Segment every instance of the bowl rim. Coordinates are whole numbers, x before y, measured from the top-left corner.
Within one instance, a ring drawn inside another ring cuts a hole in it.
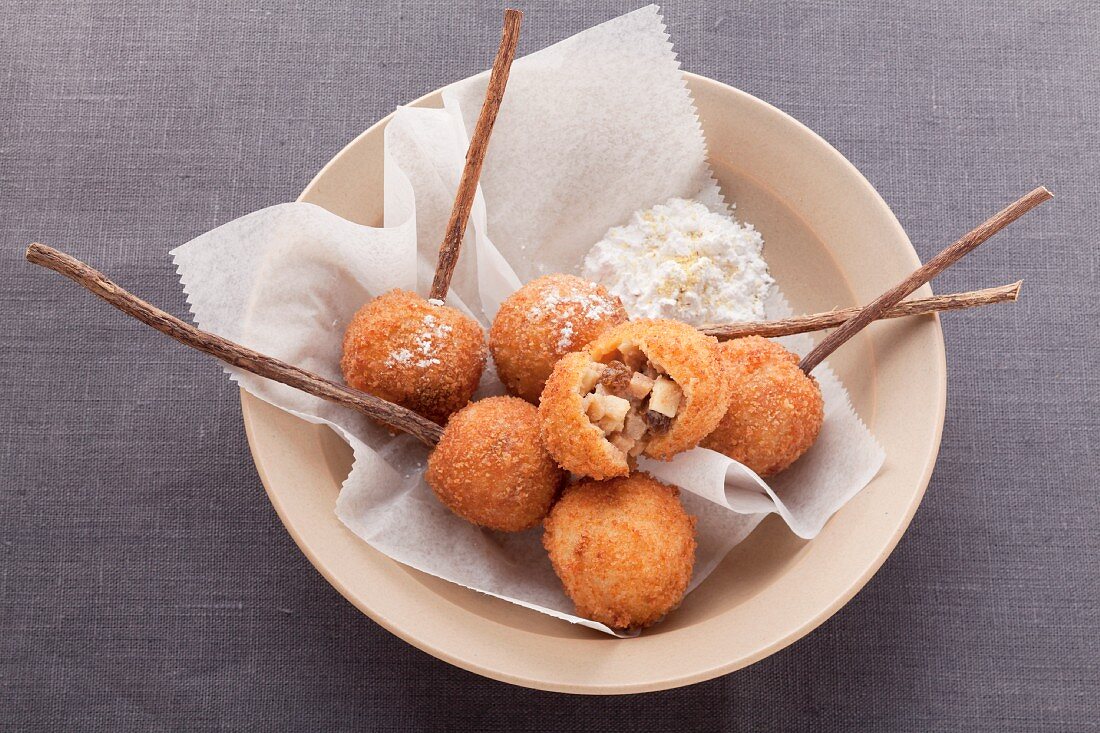
[[[834,599],[787,632],[747,656],[655,682],[619,683],[604,685],[565,683],[525,676],[483,663],[473,655],[461,655],[419,637],[398,619],[387,615],[369,604],[362,596],[336,577],[292,521],[287,507],[273,488],[273,482],[257,452],[258,430],[262,422],[257,413],[257,407],[268,405],[241,389],[240,393],[243,421],[251,455],[262,484],[283,525],[303,554],[330,584],[354,606],[389,632],[415,647],[455,666],[498,681],[541,690],[577,694],[627,694],[671,689],[715,678],[748,666],[788,646],[811,632],[831,617],[865,586],[892,553],[911,522],[928,486],[939,452],[945,418],[946,398],[946,352],[939,315],[933,313],[934,353],[927,356],[935,362],[936,389],[934,395],[936,419],[930,449],[922,467],[911,501],[898,516],[888,540],[852,581],[836,595]],[[798,129],[823,149],[832,161],[847,169],[864,192],[879,202],[914,269],[920,265],[920,259],[897,218],[878,192],[851,162],[816,132],[773,105],[737,88],[685,70],[683,75],[690,88],[704,88],[745,98],[748,103],[760,105]],[[349,142],[318,171],[296,200],[301,201],[308,197],[340,159],[365,138],[386,125],[396,113],[392,112],[373,124]],[[448,88],[462,82],[455,82],[427,93],[404,106],[424,106]]]

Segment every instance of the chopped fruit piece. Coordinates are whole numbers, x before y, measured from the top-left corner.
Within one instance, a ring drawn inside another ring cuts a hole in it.
[[[665,377],[660,377],[654,383],[649,403],[649,410],[654,411],[671,418],[676,416],[682,396],[682,389],[673,381]]]
[[[585,406],[585,410],[587,415],[592,422],[598,422],[604,415],[604,408],[601,400],[591,394],[584,397],[583,401]]]
[[[608,441],[621,451],[628,454],[632,451],[635,446],[635,441],[622,433],[611,436]]]
[[[605,437],[622,430],[622,421],[616,420],[610,415],[606,415],[595,424],[603,431]]]
[[[621,396],[625,396],[634,371],[625,364],[620,361],[612,361],[607,364],[603,374],[600,379],[600,386],[604,387],[608,393]]]
[[[591,392],[601,377],[604,368],[603,364],[596,364],[588,365],[585,372],[582,377],[580,383],[580,391],[583,393]]]
[[[646,363],[646,358],[643,352],[637,347],[630,344],[623,344],[619,350],[622,360],[628,367],[634,371],[640,371]]]
[[[639,414],[632,410],[627,417],[625,422],[624,433],[633,440],[638,440],[643,436],[647,428],[646,420]]]
[[[630,408],[630,402],[625,399],[611,395],[606,395],[599,398],[602,404],[604,415],[611,418],[618,423],[620,430]]]
[[[651,410],[646,413],[645,419],[651,432],[655,434],[662,434],[666,432],[671,428],[672,418],[661,413]]]
[[[629,395],[637,399],[644,399],[650,392],[654,384],[654,380],[639,372],[635,372],[631,378],[627,391]]]

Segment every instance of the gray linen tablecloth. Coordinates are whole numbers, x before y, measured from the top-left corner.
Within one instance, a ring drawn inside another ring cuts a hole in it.
[[[399,104],[486,67],[497,44],[501,6],[494,3],[278,3],[8,2],[0,12],[0,468],[0,730],[275,729],[628,730],[1095,730],[1100,716],[1100,631],[1098,272],[1100,165],[1100,12],[1092,2],[786,2],[670,3],[665,12],[685,68],[734,85],[786,110],[837,146],[884,195],[924,258],[1011,199],[1043,182],[1059,196],[936,282],[941,293],[1026,279],[1021,303],[944,319],[950,373],[947,417],[938,467],[912,527],[880,572],[854,600],[807,638],[744,671],[688,688],[641,697],[587,700],[514,688],[450,667],[388,634],[339,597],[294,546],[265,497],[246,447],[236,392],[212,361],[183,349],[21,260],[24,247],[34,239],[68,249],[177,315],[187,311],[166,250],[234,217],[296,196],[320,166],[356,134]],[[529,52],[636,6],[607,3],[527,3],[521,52]]]

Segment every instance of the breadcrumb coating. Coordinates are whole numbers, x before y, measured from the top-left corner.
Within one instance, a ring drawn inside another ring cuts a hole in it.
[[[543,543],[568,596],[574,601],[577,614],[618,629],[639,629],[657,622],[681,603],[692,575],[696,552],[695,530],[696,518],[685,513],[676,488],[659,482],[647,474],[640,472],[607,481],[585,480],[567,488],[546,519]]]
[[[545,383],[558,360],[565,354],[579,349],[609,328],[628,321],[627,313],[618,297],[610,295],[604,287],[569,274],[553,274],[540,277],[526,284],[504,301],[489,331],[489,345],[498,374],[510,392],[533,403],[537,403]]]
[[[521,399],[503,396],[486,398],[470,404],[452,416],[439,443],[429,457],[426,480],[441,502],[459,516],[471,522],[488,528],[510,532],[521,531],[536,526],[545,517],[565,478],[564,474],[540,443],[536,408]]]
[[[817,381],[798,368],[798,357],[777,343],[757,336],[723,342],[719,348],[720,357],[726,366],[732,389],[732,400],[729,408],[719,425],[702,443],[704,447],[720,452],[744,464],[761,476],[769,476],[784,470],[812,446],[818,435],[823,422],[823,399]]]
[[[348,385],[408,408],[440,424],[444,424],[450,415],[467,404],[477,388],[487,357],[484,332],[475,320],[450,307],[431,304],[413,292],[396,289],[372,299],[355,314],[344,335],[341,369]]]

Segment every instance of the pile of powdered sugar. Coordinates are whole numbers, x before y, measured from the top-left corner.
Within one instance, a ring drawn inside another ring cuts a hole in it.
[[[612,228],[591,250],[584,260],[584,276],[605,286],[609,292],[619,297],[632,318],[670,318],[693,324],[761,320],[765,317],[764,302],[774,283],[762,256],[763,238],[749,223],[741,224],[730,217],[710,211],[704,204],[675,197],[664,204],[635,213],[627,225]]]

